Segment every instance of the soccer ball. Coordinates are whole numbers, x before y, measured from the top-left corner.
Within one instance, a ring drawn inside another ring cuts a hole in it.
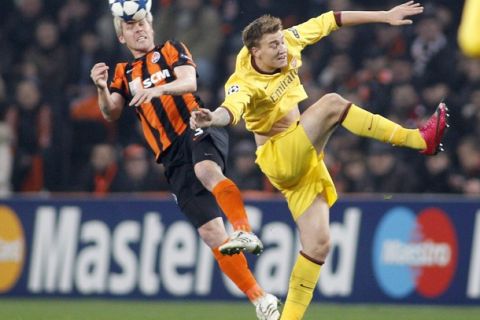
[[[138,21],[143,19],[151,9],[151,0],[109,0],[110,9],[113,16],[121,18],[126,22],[133,21]]]

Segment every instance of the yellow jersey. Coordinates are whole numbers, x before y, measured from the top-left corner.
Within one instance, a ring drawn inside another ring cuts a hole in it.
[[[255,133],[263,134],[269,132],[274,123],[286,115],[302,101],[308,97],[299,79],[298,70],[302,64],[301,52],[307,46],[315,43],[339,28],[333,10],[296,26],[283,31],[288,54],[288,65],[277,73],[271,74],[264,74],[257,71],[252,65],[252,57],[247,48],[243,47],[237,57],[235,71],[230,77],[225,85],[225,100],[221,105],[230,111],[233,118],[231,123],[236,125],[242,116],[245,120],[247,129]]]

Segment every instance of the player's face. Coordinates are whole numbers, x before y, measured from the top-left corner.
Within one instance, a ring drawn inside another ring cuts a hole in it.
[[[257,66],[264,71],[268,72],[272,72],[280,68],[286,67],[288,63],[287,56],[287,47],[285,43],[283,33],[280,29],[278,32],[264,35],[259,42],[258,47],[252,48],[252,53],[255,59]]]
[[[141,19],[143,20],[128,22],[122,22],[122,34],[119,38],[120,42],[126,45],[131,51],[135,57],[141,56],[148,52],[154,48],[154,36],[153,29],[151,25],[146,19]]]

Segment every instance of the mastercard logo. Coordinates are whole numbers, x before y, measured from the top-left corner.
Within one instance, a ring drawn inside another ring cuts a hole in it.
[[[4,206],[0,206],[0,293],[8,292],[10,289],[14,287],[21,275],[23,267],[25,252],[25,238],[22,224],[16,214],[8,207]]]
[[[395,207],[387,212],[381,221],[375,233],[373,245],[373,263],[374,273],[379,285],[388,296],[399,299],[407,296],[414,292],[426,298],[435,298],[444,293],[449,287],[456,271],[458,259],[458,247],[456,231],[447,214],[439,208],[428,208],[423,210],[416,215],[411,209],[404,207]]]

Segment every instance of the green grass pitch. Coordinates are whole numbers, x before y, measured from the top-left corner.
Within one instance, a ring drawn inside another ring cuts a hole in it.
[[[150,320],[184,320],[188,319],[203,320],[233,320],[256,319],[253,306],[245,302],[207,302],[181,301],[175,302],[151,301],[111,300],[24,299],[14,299],[2,297],[0,301],[0,319],[11,320],[109,320]],[[310,306],[304,319],[309,320],[319,319],[338,320],[427,320],[480,320],[480,306],[476,307],[415,306],[367,305],[335,304],[327,304],[315,303]]]

